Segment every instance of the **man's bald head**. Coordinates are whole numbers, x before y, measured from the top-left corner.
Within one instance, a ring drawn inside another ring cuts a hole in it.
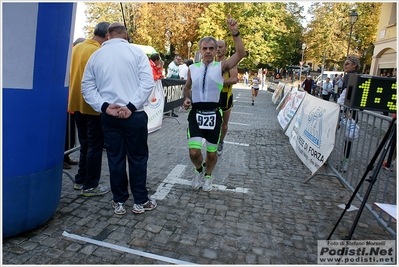
[[[127,40],[127,31],[125,27],[121,23],[117,22],[113,23],[108,27],[108,35],[109,39],[116,38],[122,38],[126,40]]]

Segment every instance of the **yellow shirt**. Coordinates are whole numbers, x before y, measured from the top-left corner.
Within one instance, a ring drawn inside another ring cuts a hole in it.
[[[69,96],[69,100],[68,111],[71,112],[79,111],[80,113],[90,115],[100,115],[100,113],[96,112],[90,105],[86,103],[81,92],[81,84],[86,64],[93,53],[102,46],[96,41],[88,39],[72,48],[72,53],[70,73]]]
[[[232,93],[232,85],[224,85],[222,91],[223,92],[229,93],[228,94],[229,97]],[[231,78],[230,77],[230,72],[228,71],[226,71],[223,77],[225,79]]]

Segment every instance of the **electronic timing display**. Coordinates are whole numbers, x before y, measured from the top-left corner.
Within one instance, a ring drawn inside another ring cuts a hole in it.
[[[349,74],[346,96],[344,104],[349,108],[371,110],[387,112],[396,112],[397,98],[397,82],[395,77],[390,78],[388,77],[370,76],[362,74]]]

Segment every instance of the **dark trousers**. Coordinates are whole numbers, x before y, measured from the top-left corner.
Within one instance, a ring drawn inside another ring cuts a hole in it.
[[[329,101],[330,97],[330,94],[325,95],[323,94],[322,93],[322,98],[327,101]]]
[[[128,186],[130,180],[130,187],[134,200],[134,204],[144,204],[148,199],[148,192],[146,186],[148,153],[148,119],[147,114],[144,112],[134,112],[128,119],[120,119],[104,113],[101,116],[107,153],[110,176],[110,184],[114,202],[126,202],[129,197]],[[129,179],[126,172],[126,157],[128,161],[129,171]]]
[[[351,141],[347,140],[345,140],[344,147],[345,158],[349,158],[350,156],[351,149],[352,143]]]
[[[78,173],[75,177],[75,184],[83,184],[83,189],[93,188],[98,186],[101,175],[102,157],[102,153],[104,145],[104,137],[102,129],[101,120],[101,116],[83,114],[79,112],[74,112],[78,133],[78,138],[81,146],[80,150],[79,167]]]

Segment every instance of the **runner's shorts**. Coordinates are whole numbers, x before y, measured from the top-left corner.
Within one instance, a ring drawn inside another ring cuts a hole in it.
[[[220,97],[219,103],[222,110],[222,111],[226,111],[230,110],[233,106],[233,94],[230,94],[226,92],[221,92]]]
[[[188,120],[188,126],[187,135],[189,148],[202,149],[202,137],[207,141],[207,152],[216,152],[217,148],[217,144],[219,143],[221,131],[221,127],[223,120],[223,114],[222,109],[219,108],[211,110],[205,110],[191,109],[189,112],[187,120]]]

